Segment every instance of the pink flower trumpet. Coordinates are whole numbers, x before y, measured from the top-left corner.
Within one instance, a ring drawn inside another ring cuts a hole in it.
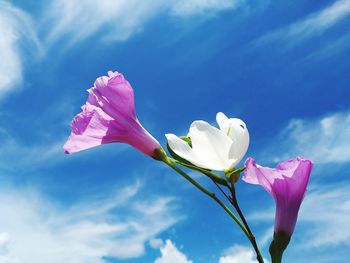
[[[300,206],[303,200],[309,180],[313,162],[309,160],[298,157],[291,160],[279,163],[276,168],[263,167],[257,164],[252,158],[248,158],[245,163],[246,168],[244,172],[243,180],[248,183],[253,184],[260,184],[275,199],[276,205],[276,211],[274,237],[269,249],[271,257],[272,263],[281,263],[284,250],[286,249],[292,236],[297,219]]]
[[[272,263],[281,263],[283,254],[289,243],[290,239],[295,227],[300,206],[305,194],[313,164],[314,163],[310,160],[297,157],[297,158],[279,163],[276,168],[263,167],[257,164],[252,158],[248,158],[245,163],[246,168],[244,173],[243,180],[248,183],[255,184],[260,184],[275,199],[276,205],[276,210],[274,232],[274,238],[269,249],[271,255]]]
[[[89,95],[86,104],[82,106],[82,112],[75,116],[71,124],[72,131],[70,136],[64,146],[65,154],[73,153],[97,146],[103,144],[116,142],[127,143],[143,153],[152,157],[158,159],[159,155],[159,150],[162,149],[158,141],[146,130],[145,130],[136,117],[134,103],[134,95],[132,87],[121,73],[108,71],[108,76],[103,76],[96,79],[93,87],[88,90]]]
[[[263,167],[257,164],[254,159],[248,158],[245,163],[246,168],[244,173],[243,180],[248,183],[255,184],[260,184],[266,191],[272,195],[276,202],[275,233],[282,231],[286,233],[290,236],[292,235],[297,219],[299,208],[304,197],[312,168],[313,162],[309,160],[298,157],[297,158],[279,163],[276,168]]]

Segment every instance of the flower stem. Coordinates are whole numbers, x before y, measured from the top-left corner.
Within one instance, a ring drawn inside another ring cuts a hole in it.
[[[284,231],[276,231],[278,232],[274,232],[274,238],[270,245],[269,250],[271,257],[272,263],[281,263],[282,261],[283,254],[288,245],[290,241],[291,235],[288,233]]]
[[[209,191],[197,182],[183,171],[174,164],[170,158],[164,158],[163,161],[164,162],[187,180],[202,192],[207,195],[220,205],[225,211],[238,225],[244,233],[248,238],[250,241],[250,235],[246,228],[241,222],[227,206],[215,195],[215,193]]]
[[[202,168],[189,164],[181,162],[175,159],[169,157],[169,158],[172,162],[186,167],[191,169],[195,170],[204,174],[210,178],[216,183],[227,186],[227,184],[226,180],[217,174],[213,173],[212,172]]]
[[[271,262],[274,263],[282,263],[282,261],[283,251],[279,251],[277,252],[271,252]]]
[[[229,187],[231,191],[232,197],[230,201],[230,202],[234,207],[242,221],[249,235],[249,239],[256,253],[256,258],[259,263],[264,263],[264,262],[263,258],[259,250],[256,240],[255,236],[251,230],[241,210],[236,197],[236,193],[234,185],[230,186],[232,187]]]

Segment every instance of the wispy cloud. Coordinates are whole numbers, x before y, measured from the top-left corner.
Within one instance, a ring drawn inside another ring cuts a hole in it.
[[[187,259],[187,256],[180,251],[178,249],[172,242],[171,240],[166,240],[165,244],[160,248],[161,256],[154,261],[154,263],[193,263],[192,261]]]
[[[120,144],[109,147],[111,145],[105,145],[91,149],[81,154],[77,154],[73,156],[64,154],[63,146],[70,133],[69,123],[74,115],[74,108],[68,97],[62,100],[58,100],[46,108],[46,110],[39,115],[35,115],[35,118],[26,119],[26,117],[6,111],[0,111],[0,115],[2,122],[0,125],[0,171],[5,171],[5,174],[15,174],[23,172],[28,173],[43,168],[47,168],[60,165],[62,161],[74,158],[74,159],[89,158],[101,154],[118,154],[129,148],[124,144]],[[24,131],[25,135],[18,133],[18,127],[27,127]],[[13,160],[16,160],[15,165]]]
[[[35,263],[39,262],[52,263],[66,262],[71,263],[92,262],[90,263],[104,262],[103,256],[122,258],[130,258],[142,256],[147,242],[177,222],[181,217],[176,214],[173,198],[165,197],[156,197],[152,199],[138,199],[136,195],[139,191],[140,184],[118,189],[118,195],[110,195],[97,199],[85,200],[78,204],[60,207],[55,201],[43,196],[33,188],[21,189],[2,188],[0,194],[0,213],[7,216],[0,218],[1,231],[0,238],[0,256],[1,262],[18,262]]]
[[[350,244],[350,226],[348,222],[350,222],[350,187],[347,185],[329,185],[322,187],[319,186],[312,191],[305,200],[301,210],[301,214],[300,218],[302,223],[310,223],[311,225],[308,230],[304,230],[305,240],[312,240],[312,242],[306,242],[305,246],[310,247],[318,247],[331,245],[346,244]]]
[[[96,2],[91,0],[83,1],[76,1],[78,0],[68,1],[56,0],[51,2],[47,8],[45,24],[49,23],[53,26],[48,36],[48,41],[52,42],[62,37],[66,37],[71,45],[90,36],[98,32],[104,31],[104,37],[110,40],[124,40],[137,31],[142,29],[142,25],[149,19],[164,8],[163,1],[142,2],[134,0],[129,1],[125,0],[116,2],[112,0],[103,0],[96,4]]]
[[[312,159],[318,163],[344,163],[350,161],[350,112],[339,112],[327,116],[315,119],[297,119],[291,120],[286,128],[282,130],[280,134],[274,139],[274,143],[263,151],[262,156],[270,156],[273,161],[278,161],[290,158],[297,155],[307,157]]]
[[[23,76],[23,61],[21,47],[25,46],[27,50],[33,50],[37,53],[41,52],[40,43],[36,35],[33,22],[31,18],[27,13],[7,2],[0,0],[0,59],[0,95],[4,94],[7,91],[19,86],[22,82]]]
[[[287,26],[266,34],[255,41],[254,42],[254,46],[278,41],[284,41],[284,47],[289,46],[289,47],[299,43],[314,36],[320,35],[338,23],[342,20],[350,15],[350,1],[346,0],[338,0],[331,5],[322,10],[313,13],[306,17]]]
[[[234,0],[210,0],[200,1],[196,0],[184,1],[164,1],[160,0],[150,1],[124,0],[116,2],[112,0],[101,0],[97,5],[95,1],[89,0],[83,1],[73,0],[69,1],[55,0],[47,6],[46,15],[42,25],[51,25],[51,29],[47,39],[50,43],[65,37],[70,45],[99,33],[102,33],[98,38],[110,41],[120,41],[128,39],[130,36],[142,30],[148,22],[158,15],[166,15],[175,16],[183,18],[191,15],[198,15],[207,16],[219,11],[232,8],[242,1]]]
[[[185,0],[181,0],[179,1],[174,1],[171,7],[171,11],[176,15],[180,16],[197,15],[206,15],[215,13],[219,11],[230,9],[234,8],[243,2],[242,0],[189,0],[191,1]]]
[[[323,44],[322,47],[305,57],[304,61],[312,63],[315,63],[315,60],[318,60],[327,59],[331,57],[339,55],[344,53],[350,49],[350,33],[348,33],[344,35],[335,40],[328,43]]]
[[[63,153],[62,146],[64,142],[64,139],[55,141],[46,141],[32,145],[21,142],[12,136],[10,131],[0,126],[0,141],[1,145],[0,156],[0,170],[4,170],[8,172],[11,172],[24,170],[28,171],[28,170],[37,168],[43,165],[47,166],[48,164],[53,165],[65,158]],[[16,160],[16,165],[14,165],[13,160]]]

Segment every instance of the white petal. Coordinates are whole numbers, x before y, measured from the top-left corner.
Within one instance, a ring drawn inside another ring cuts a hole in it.
[[[230,128],[229,135],[233,142],[233,143],[230,150],[229,157],[237,160],[237,162],[233,165],[235,165],[243,158],[247,151],[249,144],[249,133],[244,122],[242,120],[234,118],[230,118],[229,121]]]
[[[232,139],[233,143],[230,152],[229,157],[232,159],[236,159],[235,165],[242,159],[247,151],[249,144],[249,133],[246,127],[246,125],[242,120],[235,118],[227,118],[227,116],[221,112],[219,112],[216,118],[222,132],[226,134]]]
[[[225,133],[203,121],[196,121],[192,123],[188,137],[190,137],[192,141],[192,148],[196,156],[196,160],[201,161],[199,166],[214,170],[223,170],[231,167],[232,163],[236,161],[229,158],[229,152],[231,148],[232,141]]]
[[[200,160],[196,157],[195,153],[191,147],[185,141],[173,134],[167,134],[165,135],[168,141],[169,147],[179,156],[197,166],[209,169],[208,167],[203,167],[201,164]]]
[[[218,112],[216,116],[216,120],[221,130],[222,131],[227,134],[228,124],[228,120],[229,120],[227,116],[223,113],[222,112]]]

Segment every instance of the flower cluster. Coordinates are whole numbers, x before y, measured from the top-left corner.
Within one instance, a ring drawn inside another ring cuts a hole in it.
[[[236,167],[246,154],[249,144],[249,133],[246,125],[242,120],[235,118],[228,118],[224,113],[220,112],[216,115],[217,127],[212,126],[207,122],[200,120],[194,121],[191,125],[187,136],[179,137],[170,133],[166,135],[170,157],[165,152],[158,141],[142,126],[135,114],[134,95],[132,87],[122,74],[109,71],[108,75],[97,78],[93,87],[88,90],[89,94],[86,103],[82,107],[82,112],[75,116],[71,125],[72,131],[64,147],[65,153],[73,153],[103,144],[116,142],[128,144],[145,154],[167,164],[200,190],[216,201],[237,223],[248,238],[256,252],[258,262],[264,262],[257,245],[253,234],[238,204],[235,192],[235,184],[239,177],[240,172],[244,171],[243,182],[260,185],[275,199],[276,207],[274,238],[270,247],[270,252],[273,263],[282,262],[282,255],[290,240],[296,224],[299,209],[305,194],[313,164],[311,160],[299,157],[279,163],[276,168],[263,167],[256,163],[254,159],[248,157],[243,168]],[[223,202],[178,167],[180,166],[200,172],[212,179],[222,192],[226,189],[231,194],[225,194],[229,202],[236,209],[237,215],[230,210]],[[223,171],[224,177],[212,171]]]

